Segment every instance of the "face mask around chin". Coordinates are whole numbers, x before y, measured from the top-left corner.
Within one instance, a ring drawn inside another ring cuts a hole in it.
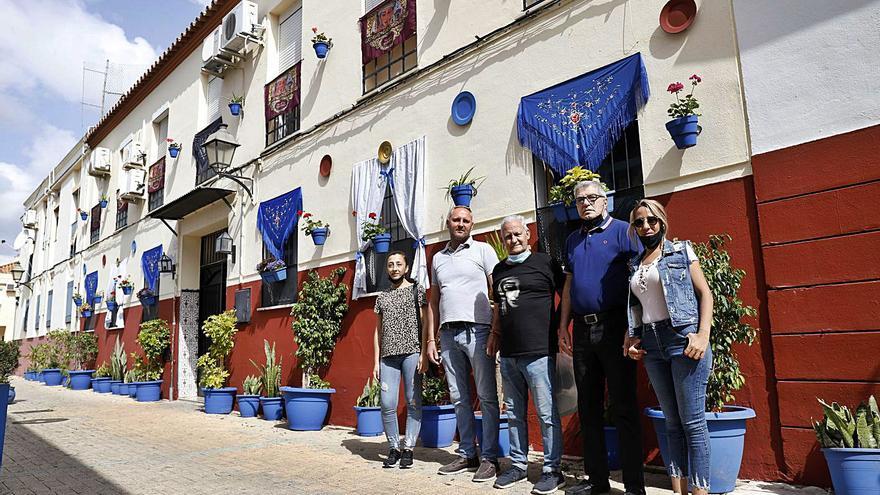
[[[530,254],[530,250],[526,250],[522,252],[517,254],[508,254],[507,260],[513,263],[521,263],[527,259]]]
[[[639,238],[644,247],[648,249],[653,249],[657,247],[662,241],[665,233],[665,229],[661,229],[660,231],[652,235],[646,236],[639,236]]]

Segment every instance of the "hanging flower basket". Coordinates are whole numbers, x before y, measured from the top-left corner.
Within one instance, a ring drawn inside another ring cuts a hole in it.
[[[80,211],[80,216],[83,221],[89,220],[88,219],[88,212],[84,211]]]
[[[686,149],[696,145],[697,137],[701,130],[697,120],[700,115],[696,110],[701,107],[693,94],[696,87],[703,80],[696,73],[689,77],[691,88],[690,93],[680,96],[685,86],[680,82],[671,83],[666,90],[675,96],[676,101],[671,104],[667,112],[672,119],[666,123],[666,127],[678,149]]]
[[[368,214],[368,220],[363,225],[362,241],[372,241],[375,252],[382,253],[387,253],[390,246],[391,235],[385,227],[379,223],[379,219],[376,213],[372,212]]]
[[[113,312],[115,312],[118,308],[118,303],[114,300],[108,300],[106,304],[108,311]]]
[[[329,229],[325,227],[321,228],[317,228],[312,230],[311,236],[313,241],[316,246],[324,245],[329,234]]]
[[[479,185],[485,180],[485,176],[481,177],[472,177],[473,167],[472,167],[464,173],[458,178],[450,180],[446,188],[447,194],[452,200],[455,206],[463,206],[469,208],[473,197],[476,196]]]
[[[317,58],[324,59],[332,46],[332,39],[327,37],[323,32],[319,33],[317,27],[312,27],[312,30],[315,35],[312,39],[313,47],[316,53]]]
[[[391,242],[391,234],[386,232],[387,233],[378,234],[372,239],[375,252],[380,253],[387,253],[389,250]]]
[[[131,295],[133,291],[133,286],[129,286],[131,285],[127,286],[122,286],[121,288],[123,292],[124,295]]]
[[[104,209],[106,208],[108,204],[108,200],[106,199],[101,199],[99,203],[101,208]]]
[[[103,299],[103,294],[101,293],[97,293],[93,298],[92,302],[93,306],[95,306],[101,303]]]
[[[693,115],[672,119],[666,123],[666,127],[670,134],[677,148],[683,150],[697,145],[697,137],[700,132],[700,127],[698,124],[698,116]]]
[[[329,234],[329,225],[321,220],[317,219],[313,219],[314,215],[300,210],[298,214],[303,221],[305,222],[302,228],[306,235],[311,236],[315,245],[324,245],[326,239]]]
[[[286,280],[287,276],[286,269],[286,264],[282,261],[271,257],[265,259],[257,265],[256,269],[265,283],[275,283],[281,281]]]
[[[181,145],[172,138],[166,138],[166,142],[168,143],[168,152],[172,159],[177,158],[179,153],[181,149]]]
[[[142,306],[155,306],[157,303],[157,297],[155,293],[150,289],[148,287],[144,287],[138,292],[137,296]]]

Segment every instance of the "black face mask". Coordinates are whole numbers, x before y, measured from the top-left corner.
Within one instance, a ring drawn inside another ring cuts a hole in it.
[[[664,237],[665,231],[665,227],[660,229],[657,233],[647,236],[639,236],[639,239],[646,249],[651,250],[655,249],[662,241]]]
[[[595,218],[588,220],[582,220],[584,227],[588,230],[595,228],[602,224],[605,219],[604,215],[600,215]]]

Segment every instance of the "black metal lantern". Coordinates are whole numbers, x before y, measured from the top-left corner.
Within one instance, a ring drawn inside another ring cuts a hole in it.
[[[12,276],[15,283],[19,283],[23,276],[25,271],[20,263],[21,262],[16,261],[11,269]]]
[[[204,148],[209,166],[219,174],[223,174],[231,165],[236,148],[240,146],[233,135],[227,129],[227,124],[220,124],[219,129],[208,137],[202,146]]]
[[[170,273],[174,278],[175,272],[175,265],[173,261],[167,254],[163,254],[159,261],[159,270],[160,274],[166,274]]]
[[[215,244],[215,250],[216,254],[220,254],[226,256],[232,255],[232,262],[235,263],[236,248],[233,242],[233,239],[226,230],[217,237]]]

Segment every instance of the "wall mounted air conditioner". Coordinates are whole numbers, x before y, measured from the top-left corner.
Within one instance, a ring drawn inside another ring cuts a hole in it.
[[[251,1],[244,0],[235,7],[225,16],[221,25],[222,29],[221,38],[221,48],[238,53],[244,48],[245,44],[246,36],[252,34],[254,25],[258,23],[257,17],[258,13],[257,4]]]
[[[146,187],[145,183],[146,173],[142,168],[131,168],[124,171],[122,186],[120,192],[120,196],[125,200],[143,200]]]
[[[37,221],[37,214],[36,210],[31,209],[26,211],[23,220],[23,227],[27,228],[36,229],[37,227],[36,223]]]
[[[203,42],[202,51],[202,63],[210,61],[214,57],[219,54],[221,31],[221,27],[217,27]]]
[[[95,176],[100,176],[109,175],[111,170],[111,153],[108,148],[98,147],[91,151],[87,159],[88,167],[88,174]]]
[[[122,164],[124,168],[143,168],[145,165],[142,158],[143,151],[140,142],[136,139],[131,139],[121,150]]]

